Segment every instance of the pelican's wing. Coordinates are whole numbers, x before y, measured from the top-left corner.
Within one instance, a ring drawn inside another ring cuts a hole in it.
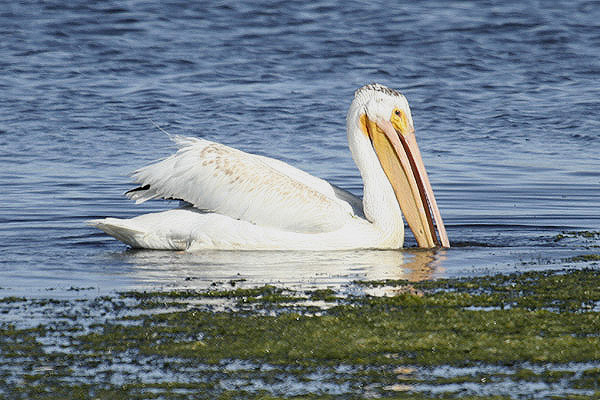
[[[218,213],[257,224],[291,231],[312,233],[332,231],[341,227],[353,213],[351,204],[336,197],[332,187],[325,181],[311,176],[280,161],[250,154],[216,143],[201,139],[176,136],[174,140],[179,147],[177,153],[161,161],[135,171],[133,177],[140,187],[128,192],[127,196],[139,203],[154,198],[178,199],[188,202],[197,208]]]
[[[298,182],[302,183],[330,197],[335,197],[334,189],[327,181],[309,174],[280,160],[268,157],[256,155],[251,155],[270,167]]]
[[[309,186],[328,196],[347,203],[351,206],[354,214],[362,218],[364,218],[362,199],[349,192],[322,179],[309,174],[280,160],[261,156],[254,156],[259,158],[273,168],[287,175],[292,178]]]

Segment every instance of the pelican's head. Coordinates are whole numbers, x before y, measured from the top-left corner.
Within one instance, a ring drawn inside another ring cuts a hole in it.
[[[368,139],[394,191],[397,200],[404,216],[417,241],[419,247],[429,248],[438,246],[449,247],[449,243],[441,216],[416,141],[411,113],[407,100],[402,94],[379,84],[369,84],[357,90],[348,114],[349,138],[351,134],[357,135],[359,140]]]

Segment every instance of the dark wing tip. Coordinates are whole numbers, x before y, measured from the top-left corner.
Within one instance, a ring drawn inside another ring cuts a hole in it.
[[[139,191],[143,191],[151,189],[149,184],[145,184],[147,185],[137,187],[137,188],[132,189],[126,192],[125,191],[125,195],[133,193]]]

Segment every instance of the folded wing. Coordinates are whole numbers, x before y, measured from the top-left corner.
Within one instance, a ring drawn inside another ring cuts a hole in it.
[[[225,215],[259,225],[272,227],[290,231],[309,233],[326,232],[338,229],[352,217],[353,210],[350,204],[336,196],[334,188],[327,182],[280,161],[243,152],[224,145],[202,139],[175,136],[173,139],[179,147],[177,153],[161,161],[135,171],[132,176],[140,187],[128,192],[127,196],[138,203],[155,198],[178,199],[185,201],[200,209]]]

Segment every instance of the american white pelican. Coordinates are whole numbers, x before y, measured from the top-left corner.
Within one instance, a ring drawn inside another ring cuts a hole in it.
[[[135,248],[191,250],[212,249],[284,250],[326,250],[363,248],[384,249],[401,249],[404,239],[403,213],[420,247],[449,247],[448,239],[415,138],[412,117],[406,97],[396,91],[379,84],[369,84],[357,90],[347,115],[347,134],[350,150],[364,182],[364,196],[362,200],[348,192],[276,159],[246,153],[221,144],[202,139],[177,136],[172,138],[180,149],[168,158],[135,171],[132,176],[140,186],[125,194],[138,203],[157,198],[184,200],[188,205],[167,211],[147,214],[130,219],[109,218],[89,221],[91,225]]]

